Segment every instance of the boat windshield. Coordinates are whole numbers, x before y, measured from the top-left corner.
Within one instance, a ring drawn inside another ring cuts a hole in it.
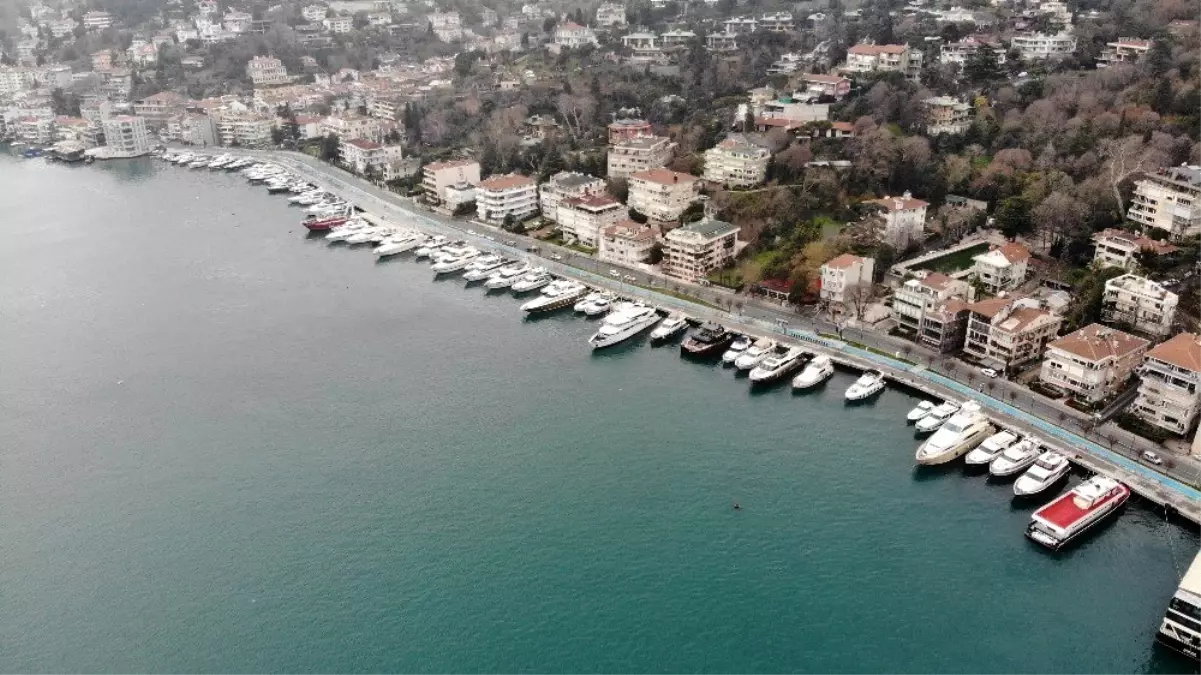
[[[947,431],[951,433],[960,433],[963,431],[963,427],[953,421],[945,423],[942,428]]]
[[[1013,461],[1018,461],[1023,459],[1027,456],[1029,452],[1027,448],[1023,443],[1005,450],[1002,454],[1003,458]]]

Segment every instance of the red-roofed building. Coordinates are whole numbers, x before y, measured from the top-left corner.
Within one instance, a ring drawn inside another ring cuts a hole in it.
[[[538,199],[537,184],[534,179],[518,174],[494,176],[480,182],[476,194],[477,216],[482,221],[500,224],[509,216],[519,222],[536,214],[538,210]]]
[[[458,204],[450,205],[451,187],[457,187],[453,194],[458,194],[467,192],[461,188],[477,185],[480,181],[480,166],[477,161],[468,159],[462,159],[426,164],[423,168],[422,186],[426,200],[439,204],[444,204],[453,210]]]
[[[1130,410],[1146,421],[1175,434],[1182,435],[1188,433],[1201,411],[1201,336],[1190,333],[1181,333],[1149,350],[1140,369],[1141,380],[1138,395]]]
[[[646,262],[656,241],[655,231],[648,226],[629,220],[623,220],[607,227],[601,232],[600,247],[598,256],[601,261],[630,266]]]
[[[840,100],[850,93],[851,85],[851,80],[840,75],[824,74],[805,74],[801,78],[806,90],[810,93],[819,96],[825,95]]]
[[[661,168],[657,168],[635,173],[629,177],[629,190],[628,199],[630,207],[658,221],[675,221],[699,196],[701,181],[696,177]]]
[[[995,294],[1002,291],[1015,289],[1023,283],[1027,275],[1030,252],[1025,246],[1016,242],[1008,242],[1001,246],[992,246],[988,252],[974,256],[973,276],[982,283],[988,291]]]
[[[342,142],[339,147],[342,161],[344,165],[361,175],[375,174],[381,176],[386,165],[403,158],[402,148],[398,145],[385,145],[359,138],[354,138]]]
[[[1152,40],[1124,37],[1114,42],[1107,43],[1107,47],[1101,52],[1097,59],[1097,67],[1101,68],[1116,63],[1134,62],[1149,52]]]
[[[844,71],[854,73],[866,73],[879,71],[888,72],[900,72],[912,79],[916,79],[922,67],[922,52],[910,48],[906,45],[877,45],[864,43],[852,46],[847,52],[847,61]]]
[[[564,239],[569,242],[574,241],[593,248],[600,248],[601,231],[608,227],[616,224],[625,218],[627,214],[626,208],[621,202],[606,194],[596,194],[584,197],[571,197],[561,200],[557,208],[557,217]]]
[[[1129,381],[1134,370],[1141,362],[1150,345],[1149,341],[1124,332],[1094,323],[1047,344],[1045,359],[1040,369],[1040,380],[1054,387],[1074,395],[1078,400],[1094,403],[1103,401],[1121,391]]]
[[[821,283],[820,298],[832,308],[841,309],[853,307],[858,296],[864,293],[869,293],[873,283],[874,259],[847,254],[842,254],[828,261],[821,266]]]
[[[901,251],[923,240],[926,214],[928,203],[914,197],[906,191],[901,197],[887,197],[871,201],[882,208],[883,227],[882,240]]]
[[[595,32],[590,28],[575,23],[570,20],[559,25],[555,30],[554,43],[558,48],[578,48],[587,45],[597,45],[597,38]]]
[[[1040,358],[1047,343],[1055,338],[1063,318],[1038,307],[1037,302],[1023,299],[1001,298],[989,298],[966,306],[970,313],[964,345],[964,352],[986,365],[1000,369],[1007,369],[1020,366]]]

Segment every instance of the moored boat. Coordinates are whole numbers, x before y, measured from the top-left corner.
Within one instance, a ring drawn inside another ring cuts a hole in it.
[[[342,225],[348,221],[349,217],[345,215],[322,216],[311,215],[302,221],[302,224],[308,229],[312,231],[327,231],[335,227]]]
[[[1052,550],[1059,550],[1116,511],[1130,498],[1131,490],[1125,484],[1107,476],[1097,475],[1082,483],[1072,490],[1035,511],[1026,530],[1026,535],[1034,541]]]
[[[553,277],[544,268],[536,268],[512,283],[511,289],[513,293],[519,294],[535,290],[548,285],[553,281]]]
[[[505,289],[511,287],[516,281],[532,271],[532,268],[526,263],[522,262],[501,268],[485,281],[484,287],[489,290]]]
[[[923,400],[907,413],[907,423],[915,423],[928,415],[937,406],[934,402],[927,400]]]
[[[773,352],[750,371],[749,380],[752,385],[767,385],[787,377],[804,365],[806,356],[804,350],[799,347],[791,347],[781,354]]]
[[[991,436],[965,456],[965,463],[969,466],[977,466],[990,464],[993,460],[1018,440],[1018,436],[1012,432],[1004,430]]]
[[[775,340],[768,338],[761,338],[757,340],[740,355],[735,359],[734,364],[737,369],[741,371],[749,371],[753,369],[769,357],[776,355],[777,343]]]
[[[931,433],[935,431],[956,413],[959,409],[959,405],[951,401],[947,401],[933,408],[929,414],[918,420],[915,425],[915,431],[919,433]]]
[[[1071,471],[1071,465],[1067,457],[1060,453],[1051,450],[1040,455],[1032,466],[1015,481],[1013,488],[1016,497],[1026,497],[1040,494],[1054,485]]]
[[[698,357],[711,356],[722,352],[735,340],[735,335],[719,324],[707,321],[693,331],[685,340],[681,346],[681,353]]]
[[[540,296],[523,304],[521,309],[529,314],[550,312],[571,306],[580,298],[587,294],[589,290],[587,286],[574,280],[563,279],[555,281],[544,288]]]
[[[687,317],[681,314],[671,314],[651,332],[650,337],[652,344],[664,342],[685,330],[688,326]]]
[[[990,475],[996,477],[1005,477],[1012,476],[1023,471],[1036,461],[1040,453],[1040,448],[1036,441],[1028,437],[1007,448],[990,463],[989,468]]]
[[[993,427],[977,402],[968,401],[929,438],[919,447],[915,455],[916,462],[920,465],[937,465],[949,462],[962,456],[980,444],[995,431]]]
[[[752,338],[747,335],[738,335],[733,341],[722,355],[721,359],[724,365],[733,365],[739,356],[740,356],[752,345]]]
[[[826,354],[818,354],[806,364],[805,368],[792,380],[792,389],[797,390],[810,389],[828,380],[834,374],[834,364],[830,356]]]
[[[641,303],[621,303],[620,307],[616,308],[605,318],[595,334],[589,338],[588,342],[595,350],[616,345],[633,337],[651,327],[660,320],[660,314],[653,308]]]
[[[845,392],[845,399],[852,402],[857,401],[864,400],[882,391],[885,386],[885,375],[879,371],[870,371],[862,374]]]
[[[468,282],[482,281],[491,276],[494,272],[505,264],[506,260],[500,256],[495,254],[488,254],[479,257],[472,261],[464,271],[464,279]]]

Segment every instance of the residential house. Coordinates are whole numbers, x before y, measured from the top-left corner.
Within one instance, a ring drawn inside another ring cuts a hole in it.
[[[758,21],[752,17],[733,17],[735,18],[726,19],[723,23],[726,33],[735,34],[750,34],[755,32],[758,27]]]
[[[322,26],[325,31],[333,33],[347,33],[353,31],[353,18],[349,16],[335,16],[322,19]]]
[[[795,26],[795,22],[793,16],[787,12],[779,12],[772,14],[765,14],[760,17],[758,21],[758,29],[770,32],[790,32],[794,30]]]
[[[696,201],[700,190],[700,180],[693,176],[661,168],[654,168],[632,174],[628,178],[629,184],[628,201],[630,208],[658,221],[676,221],[688,207]]]
[[[403,158],[402,148],[398,145],[384,145],[360,138],[352,138],[340,144],[339,149],[343,164],[358,174],[363,175],[373,174],[377,177],[382,178],[385,166]]]
[[[188,103],[189,99],[177,93],[168,91],[150,95],[143,99],[134,102],[132,107],[134,114],[156,120],[164,120],[169,117],[181,113]]]
[[[463,33],[461,19],[459,13],[455,11],[449,12],[435,12],[428,14],[426,18],[435,34],[442,42],[453,42],[462,39]]]
[[[820,291],[820,299],[831,308],[847,309],[859,307],[871,292],[874,270],[874,259],[847,254],[842,254],[824,263],[820,269],[821,286]]]
[[[706,35],[706,48],[712,51],[721,52],[733,52],[738,50],[737,34],[725,32],[717,32]]]
[[[672,158],[675,145],[669,138],[656,136],[634,136],[610,144],[607,155],[607,174],[609,178],[624,178],[638,172],[665,166]]]
[[[511,216],[513,220],[520,222],[536,214],[538,210],[537,182],[533,179],[519,174],[494,176],[480,182],[476,192],[477,216],[482,221],[498,224],[503,223],[507,217]]]
[[[942,273],[920,270],[914,273],[914,277],[905,281],[895,290],[892,300],[892,317],[900,329],[913,335],[916,340],[923,336],[928,315],[953,299],[962,300],[968,296],[969,286],[966,281],[954,279]],[[938,345],[942,343],[941,331],[937,331]]]
[[[1141,364],[1150,344],[1147,340],[1094,323],[1047,344],[1045,356],[1040,371],[1040,381],[1072,395],[1078,400],[1093,404],[1108,400],[1121,391],[1130,380],[1135,368]]]
[[[286,84],[291,82],[285,67],[281,59],[265,56],[256,56],[247,63],[247,73],[255,87],[274,86]]]
[[[1036,301],[1025,299],[1001,298],[991,298],[968,304],[969,316],[963,351],[985,365],[1004,370],[1020,367],[1041,357],[1046,344],[1055,338],[1063,319],[1049,311],[1039,308]]]
[[[807,93],[817,96],[828,96],[838,100],[845,98],[851,91],[851,81],[847,78],[838,75],[824,74],[814,74],[810,73],[802,76],[801,80]]]
[[[638,265],[647,261],[656,242],[655,232],[649,226],[636,223],[630,220],[622,220],[602,230],[598,256],[601,261],[628,266]]]
[[[691,282],[703,279],[711,272],[725,266],[736,254],[739,226],[706,217],[701,220],[671,230],[664,238],[664,255],[661,268],[669,276]]]
[[[157,61],[157,54],[158,50],[155,44],[150,42],[143,44],[129,47],[126,51],[127,60],[132,64],[139,67],[153,66]]]
[[[940,47],[939,63],[944,64],[958,64],[962,69],[969,60],[982,50],[988,50],[992,52],[998,64],[1004,64],[1006,60],[1006,55],[1004,47],[999,41],[989,36],[978,36],[972,35],[955,42],[943,43]]]
[[[583,198],[603,194],[606,189],[606,182],[593,176],[581,173],[564,171],[553,175],[549,180],[540,186],[539,199],[542,215],[549,220],[557,220],[558,207],[562,200],[570,198]]]
[[[1102,322],[1121,324],[1137,332],[1157,337],[1163,337],[1171,333],[1179,298],[1177,294],[1170,292],[1160,284],[1144,277],[1129,273],[1106,281],[1102,300]]]
[[[1118,41],[1107,43],[1107,47],[1101,52],[1097,59],[1097,67],[1101,68],[1116,63],[1134,62],[1150,51],[1152,44],[1151,40],[1146,40],[1128,37],[1122,37]]]
[[[427,198],[437,203],[449,205],[447,190],[453,186],[473,186],[480,183],[480,166],[477,161],[466,159],[454,160],[427,164],[422,168],[423,174],[422,186]]]
[[[773,122],[784,122],[793,127],[799,127],[807,123],[817,121],[825,121],[829,119],[829,104],[818,104],[794,100],[790,97],[783,97],[778,99],[764,102],[755,112],[757,126],[764,126]],[[735,120],[736,123],[742,120]]]
[[[606,194],[596,194],[583,197],[566,197],[558,203],[556,219],[561,229],[564,239],[569,242],[577,242],[588,247],[599,248],[602,231],[626,218],[627,212],[626,208],[621,202]]]
[[[301,11],[303,18],[310,23],[320,23],[327,15],[327,6],[320,4],[311,4],[304,7]]]
[[[881,215],[883,222],[881,238],[898,250],[904,250],[914,244],[921,242],[924,238],[925,222],[928,203],[913,197],[907,190],[901,197],[886,197],[869,202],[883,207]]]
[[[850,47],[847,51],[847,60],[844,70],[854,73],[885,72],[899,72],[911,79],[917,78],[922,66],[922,52],[912,49],[906,45],[887,44],[881,45],[862,43]]]
[[[596,34],[592,29],[573,22],[568,21],[557,26],[554,35],[554,44],[561,48],[577,48],[589,45],[594,46],[598,44]]]
[[[1135,182],[1134,195],[1127,212],[1127,218],[1146,227],[1162,230],[1174,241],[1201,234],[1201,165],[1184,165],[1156,171]]]
[[[661,47],[665,50],[674,50],[681,49],[690,44],[692,40],[696,38],[696,34],[692,31],[680,29],[673,29],[663,33],[659,36]]]
[[[1026,33],[1013,36],[1011,40],[1011,48],[1017,50],[1023,60],[1039,60],[1061,58],[1071,55],[1075,51],[1077,44],[1076,37],[1068,33],[1062,33],[1055,35],[1050,35],[1039,33]]]
[[[708,181],[730,187],[751,187],[764,183],[771,153],[759,139],[754,139],[742,134],[733,134],[728,137],[704,153],[704,178]]]
[[[625,5],[618,3],[607,2],[601,4],[596,11],[596,25],[603,28],[608,28],[623,27],[627,24]]]
[[[1028,265],[1031,255],[1029,250],[1022,244],[1015,242],[1009,242],[1001,246],[991,246],[989,251],[973,257],[973,276],[984,285],[987,291],[994,294],[1018,288],[1026,279]]]
[[[1147,422],[1174,434],[1181,436],[1188,434],[1201,412],[1201,336],[1190,333],[1181,333],[1147,351],[1139,372],[1141,379],[1137,397],[1129,410]]]
[[[111,27],[113,23],[111,15],[107,12],[103,11],[89,11],[83,15],[83,24],[86,30],[91,31],[102,30]]]
[[[929,97],[922,102],[925,109],[925,126],[927,135],[933,136],[941,134],[964,134],[972,125],[971,106],[950,96]]]
[[[248,32],[251,28],[254,22],[253,16],[249,13],[233,10],[229,10],[222,18],[222,26],[226,32],[234,36]]]
[[[631,53],[629,60],[634,63],[650,63],[659,61],[664,57],[656,35],[643,32],[635,32],[622,37],[623,46],[629,49]]]
[[[322,135],[333,134],[343,141],[355,138],[359,138],[378,142],[382,141],[382,124],[380,119],[356,114],[328,115],[322,122]]]
[[[113,51],[110,49],[103,49],[91,54],[91,62],[93,71],[105,71],[113,68]]]
[[[1156,256],[1173,254],[1179,249],[1165,241],[1156,241],[1142,235],[1110,228],[1095,234],[1092,239],[1095,244],[1093,263],[1102,267],[1110,266],[1123,268],[1128,271],[1137,271],[1139,254]]]

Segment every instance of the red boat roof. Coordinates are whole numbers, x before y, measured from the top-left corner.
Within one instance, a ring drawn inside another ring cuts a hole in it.
[[[1090,480],[1036,511],[1034,516],[1045,521],[1049,524],[1062,529],[1067,529],[1086,515],[1129,491],[1125,486],[1115,481],[1103,491],[1097,489],[1098,485]],[[1097,497],[1090,500],[1092,496]]]

